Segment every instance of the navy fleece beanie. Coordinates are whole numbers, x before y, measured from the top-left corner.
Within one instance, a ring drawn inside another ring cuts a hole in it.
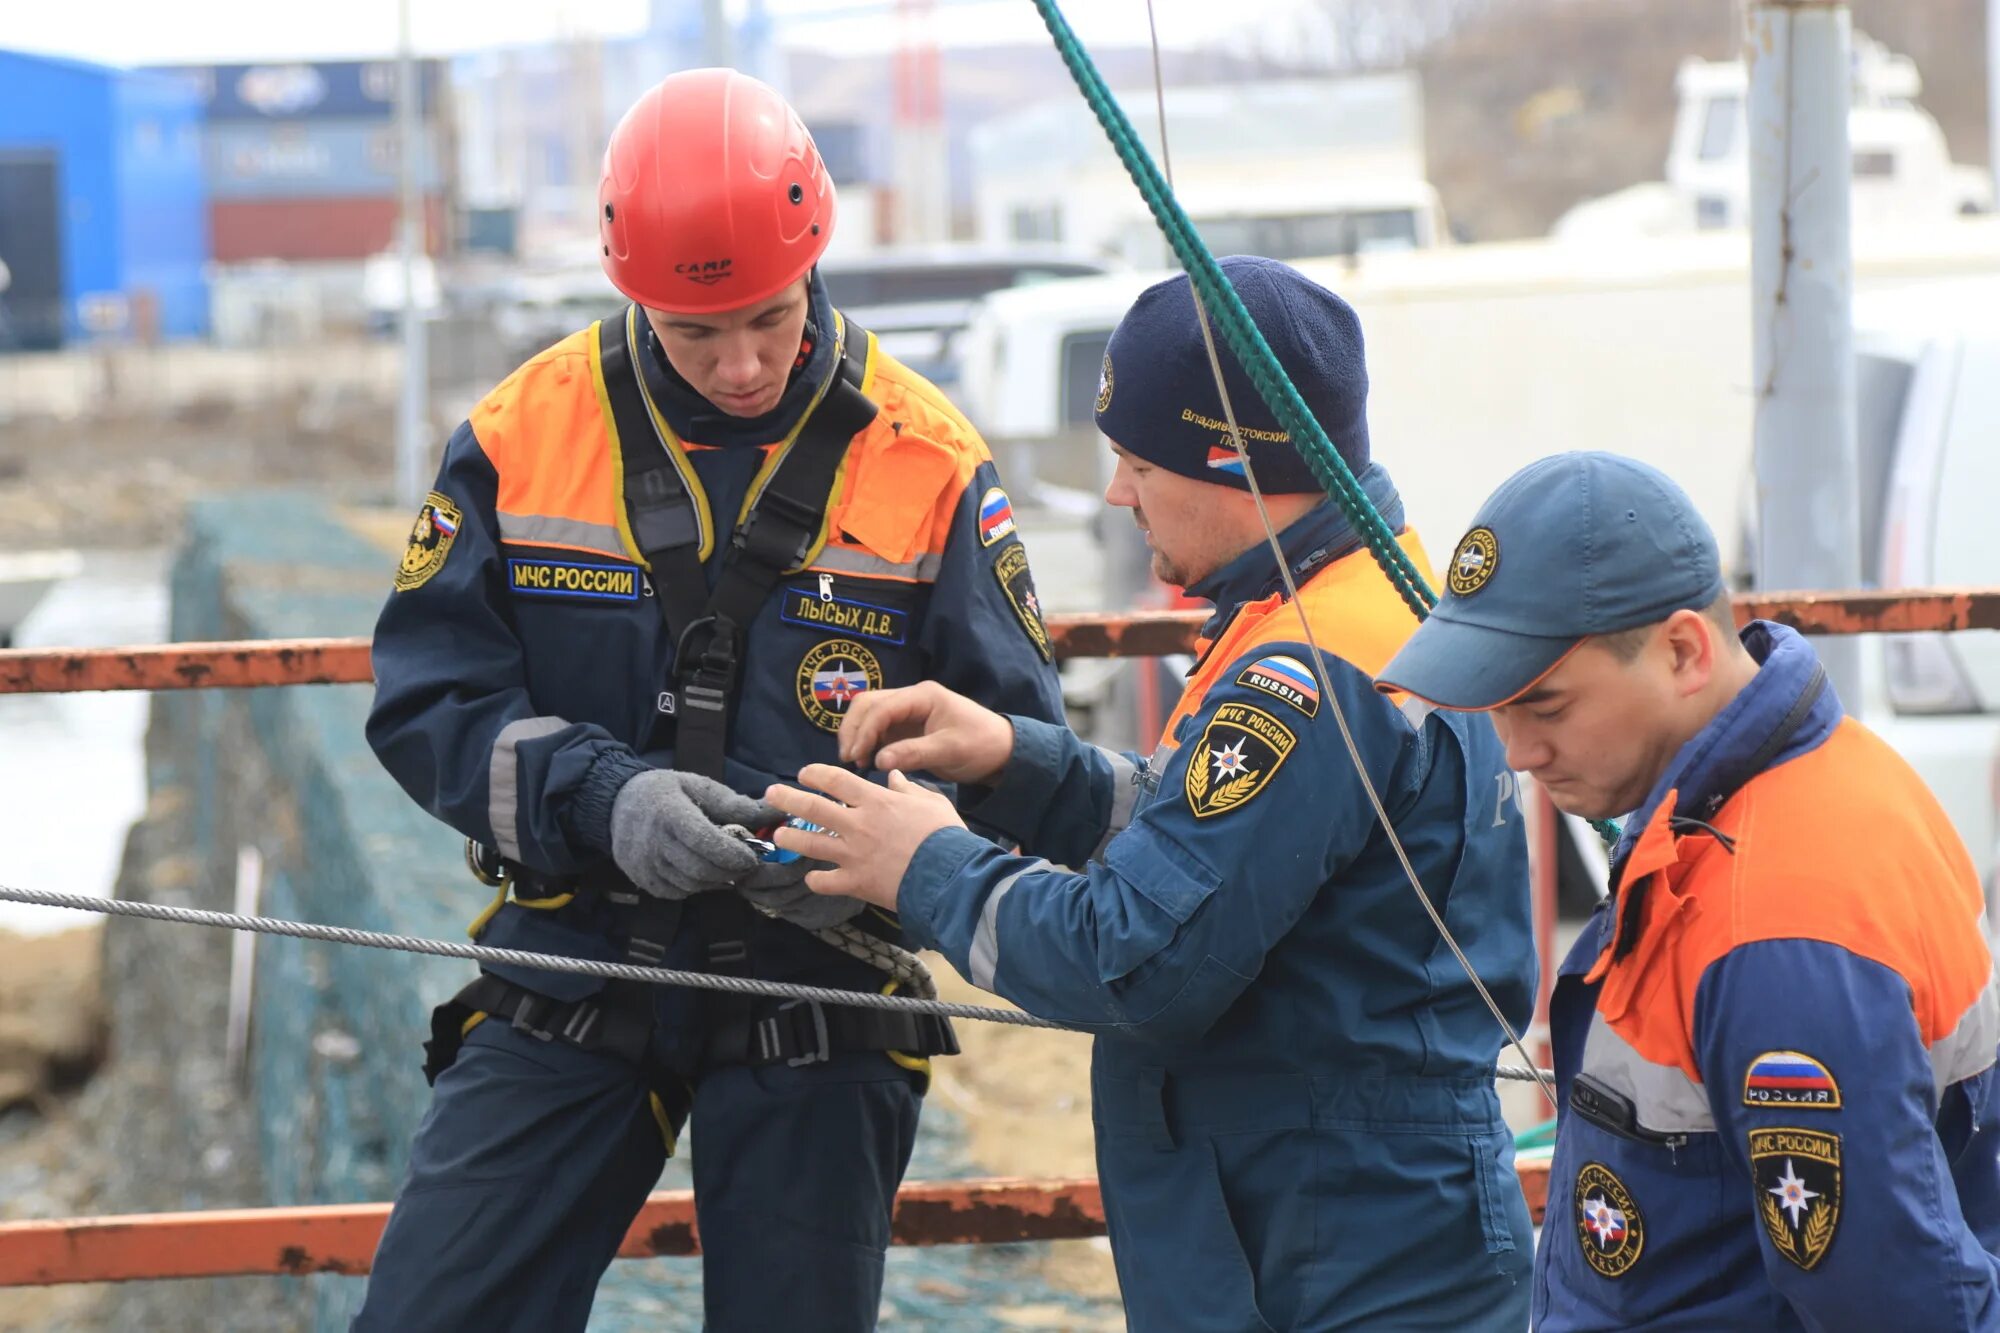
[[[1231,441],[1196,312],[1189,278],[1183,273],[1145,290],[1115,329],[1105,357],[1095,411],[1098,429],[1125,451],[1175,473],[1247,490],[1249,486]],[[1356,313],[1343,299],[1281,262],[1259,257],[1230,256],[1219,264],[1305,403],[1350,468],[1359,472],[1371,458],[1365,411],[1368,384],[1362,333]],[[1235,417],[1261,488],[1270,493],[1316,492],[1323,488],[1217,332],[1216,347]]]

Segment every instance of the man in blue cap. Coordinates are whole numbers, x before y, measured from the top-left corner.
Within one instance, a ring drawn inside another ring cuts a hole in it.
[[[1639,1328],[1988,1330],[2000,1327],[2000,1100],[1993,1095],[2000,1018],[1974,868],[1946,817],[1908,765],[1843,711],[1805,639],[1762,620],[1737,633],[1712,535],[1683,492],[1654,468],[1606,453],[1570,453],[1534,463],[1493,494],[1452,556],[1444,598],[1378,681],[1446,708],[1491,712],[1513,767],[1536,776],[1562,810],[1592,818],[1631,813],[1612,859],[1611,892],[1560,969],[1551,1017],[1562,1110],[1537,1268],[1536,1323],[1542,1333]]]
[[[1186,278],[1144,292],[1110,340],[1096,416],[1118,457],[1106,501],[1132,511],[1154,554],[1154,573],[1216,606],[1188,685],[1152,758],[1099,751],[1061,727],[991,712],[937,685],[870,693],[851,709],[841,732],[842,760],[896,770],[885,790],[823,765],[800,776],[843,804],[778,786],[766,798],[839,836],[779,831],[779,843],[835,864],[807,884],[895,909],[914,940],[941,950],[966,977],[1035,1013],[1094,1029],[1093,1107],[1105,1208],[1130,1324],[1140,1330],[1523,1328],[1532,1235],[1493,1081],[1502,1032],[1429,919],[1370,798],[1378,795],[1412,870],[1513,1025],[1526,1021],[1535,985],[1521,821],[1496,738],[1485,720],[1401,705],[1374,692],[1372,677],[1417,624],[1230,356],[1222,354],[1230,400],[1299,597],[1290,601],[1227,425]],[[1234,257],[1222,267],[1302,396],[1416,563],[1429,566],[1386,472],[1369,457],[1363,341],[1354,311],[1335,295],[1275,261]],[[968,833],[950,803],[901,777],[913,769],[984,788],[963,810],[1013,835],[1030,855],[1012,855]]]

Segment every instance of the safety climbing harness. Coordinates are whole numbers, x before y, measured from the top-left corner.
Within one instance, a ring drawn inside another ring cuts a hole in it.
[[[662,725],[671,728],[677,768],[722,781],[728,729],[747,630],[782,577],[805,564],[822,529],[838,473],[850,443],[875,417],[878,409],[862,392],[868,334],[837,319],[835,365],[791,440],[777,447],[768,475],[732,532],[712,594],[703,557],[713,542],[682,470],[683,458],[659,433],[639,373],[645,355],[637,306],[612,328],[599,326],[601,373],[623,468],[622,483],[631,537],[647,571],[673,645],[676,688],[662,695],[659,712]]]

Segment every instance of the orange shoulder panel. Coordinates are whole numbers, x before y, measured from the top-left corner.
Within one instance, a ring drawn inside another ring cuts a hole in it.
[[[1870,731],[1848,718],[1823,745],[1751,780],[1710,822],[1734,842],[1734,855],[1704,833],[1672,840],[1646,859],[1660,867],[1649,885],[1638,943],[1615,967],[1604,967],[1598,1010],[1642,1056],[1699,1077],[1693,1054],[1694,1005],[1699,984],[1708,967],[1739,945],[1784,938],[1826,942],[1891,969],[1906,980],[1925,1043],[1950,1033],[1987,984],[1992,962],[1979,923],[1984,905],[1973,864],[1940,806],[1906,762]]]
[[[1949,1033],[1988,981],[1992,960],[1981,929],[1983,897],[1970,856],[1935,798],[1903,758],[1863,725],[1846,718],[1822,747],[1768,773],[1751,791],[1752,800],[1743,817],[1744,843],[1754,843],[1754,861],[1738,870],[1733,898],[1736,942],[1802,937],[1824,940],[1893,969],[1907,980],[1925,1042]]]
[[[613,457],[593,373],[589,329],[569,336],[524,364],[492,391],[473,409],[468,422],[498,476],[499,513],[559,519],[615,529],[618,521]]]
[[[977,466],[991,458],[982,439],[934,387],[878,348],[873,353],[867,388],[880,410],[874,423],[855,439],[843,468],[843,480],[829,512],[829,546],[858,546],[892,563],[902,564],[944,552],[961,497]]]
[[[1300,600],[1320,652],[1347,662],[1373,679],[1415,631],[1419,622],[1376,564],[1373,554],[1364,547],[1313,574],[1300,590]],[[1205,656],[1166,723],[1164,743],[1171,745],[1173,733],[1183,718],[1201,710],[1207,694],[1235,662],[1259,645],[1276,642],[1301,642],[1305,638],[1297,616],[1280,593],[1244,607]],[[1408,528],[1399,538],[1399,544],[1428,578],[1432,568],[1416,530]]]

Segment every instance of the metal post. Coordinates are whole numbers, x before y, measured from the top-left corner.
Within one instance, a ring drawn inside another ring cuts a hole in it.
[[[420,103],[417,68],[414,60],[411,13],[414,0],[399,0],[397,119],[400,199],[399,252],[402,291],[401,326],[403,368],[396,436],[395,500],[399,505],[415,507],[426,492],[429,449],[427,340],[417,289],[418,256],[424,252],[426,229],[425,209],[418,182]]]
[[[1989,165],[1996,192],[2000,194],[2000,0],[1988,0],[1986,13],[1988,118],[1989,122]]]
[[[1861,583],[1852,322],[1849,9],[1837,0],[1756,0],[1748,9],[1749,108],[1755,447],[1760,522],[1757,576],[1762,588],[1807,589],[1857,586]],[[1816,643],[1832,682],[1850,709],[1862,703],[1859,647],[1850,641]]]

